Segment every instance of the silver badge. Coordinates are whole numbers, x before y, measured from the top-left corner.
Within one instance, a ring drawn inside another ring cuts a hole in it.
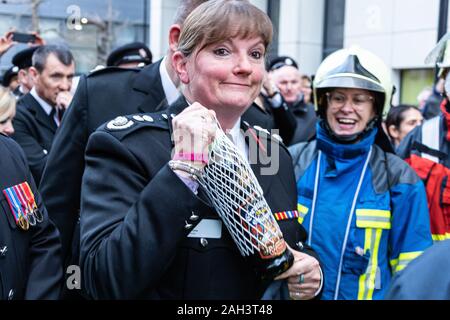
[[[128,120],[126,117],[120,116],[111,121],[107,124],[107,128],[111,130],[120,130],[125,129],[130,127],[135,123],[131,120]]]

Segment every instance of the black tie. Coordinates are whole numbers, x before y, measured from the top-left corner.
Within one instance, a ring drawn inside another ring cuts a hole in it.
[[[58,121],[59,119],[59,123],[61,123],[64,113],[65,109],[63,108],[57,108],[56,110]]]
[[[55,121],[55,113],[56,115],[56,119],[58,119],[58,121],[57,125],[59,126],[61,123],[63,117],[64,111],[64,109],[61,109],[54,107],[49,115],[52,120]]]

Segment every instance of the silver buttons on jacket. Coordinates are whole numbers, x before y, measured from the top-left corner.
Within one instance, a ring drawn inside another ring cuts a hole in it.
[[[144,121],[152,123],[153,121],[154,123],[154,120],[151,116],[147,115],[145,115],[142,117],[144,120]]]
[[[14,297],[14,293],[15,293],[14,289],[11,289],[9,292],[8,296],[8,300],[12,300]]]
[[[207,239],[203,238],[201,238],[200,241],[201,246],[205,248],[206,247],[208,246],[208,242]]]
[[[191,224],[186,221],[185,220],[185,224],[184,228],[185,230],[189,230],[192,229],[193,225],[194,224]]]
[[[189,219],[194,222],[198,220],[199,218],[199,216],[195,214],[194,210],[193,212],[192,210],[191,215]]]
[[[0,248],[0,257],[5,257],[6,255],[6,251],[7,253],[8,247],[6,246],[4,246]]]

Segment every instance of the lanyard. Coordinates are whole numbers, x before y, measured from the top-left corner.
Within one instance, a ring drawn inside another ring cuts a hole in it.
[[[347,242],[352,219],[355,211],[356,204],[360,191],[361,187],[367,168],[372,152],[372,146],[371,146],[364,164],[353,200],[347,224],[343,243],[342,245],[340,258],[338,271],[338,275],[335,289],[334,300],[337,300],[339,292],[340,283],[343,264],[343,259]],[[320,168],[321,158],[322,152],[319,150],[314,186],[313,200],[312,204],[309,230],[308,243],[311,247],[312,237],[312,230],[313,222],[318,191],[318,185],[320,173]]]

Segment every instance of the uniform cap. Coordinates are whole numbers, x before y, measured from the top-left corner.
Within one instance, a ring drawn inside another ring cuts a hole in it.
[[[20,69],[24,69],[28,68],[32,66],[32,58],[33,54],[35,51],[39,46],[35,46],[23,50],[17,53],[13,56],[12,61],[13,65],[18,67]]]
[[[148,47],[144,43],[138,42],[133,42],[117,48],[110,53],[107,59],[107,66],[118,66],[123,63],[141,62],[147,65],[152,63],[152,54]]]
[[[16,66],[12,66],[4,73],[2,81],[2,85],[5,87],[8,87],[13,77],[17,75],[19,70],[20,69]]]
[[[297,69],[298,69],[298,65],[295,60],[287,56],[282,56],[274,58],[271,62],[270,62],[268,70],[271,71],[278,69],[285,66],[292,66]]]

